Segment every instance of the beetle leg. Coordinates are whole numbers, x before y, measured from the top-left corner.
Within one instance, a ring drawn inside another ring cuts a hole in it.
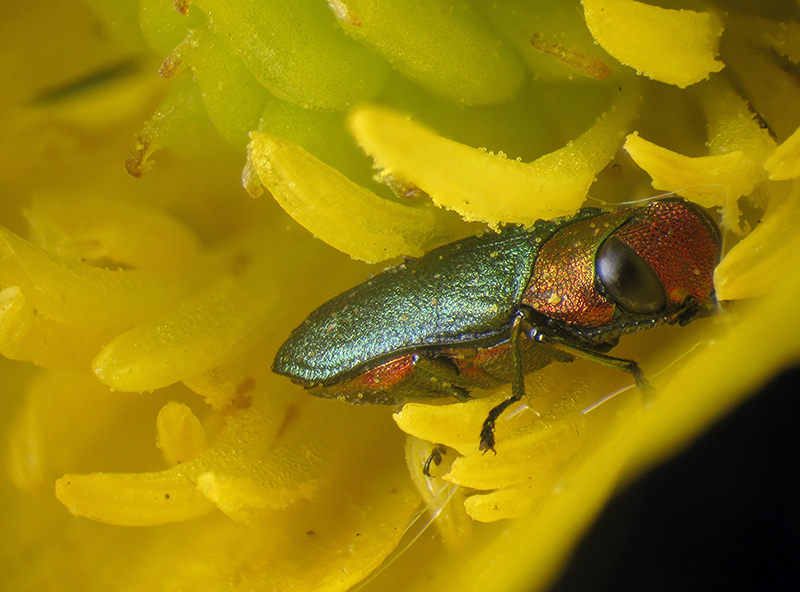
[[[512,393],[512,397],[506,399],[490,410],[488,415],[483,424],[480,435],[480,442],[479,449],[485,453],[490,450],[496,452],[494,448],[495,440],[494,432],[496,419],[512,404],[518,400]]]
[[[522,399],[525,391],[522,356],[520,342],[522,335],[522,323],[526,314],[520,310],[515,316],[512,327],[510,342],[510,353],[512,368],[512,379],[511,384],[512,396],[491,409],[483,424],[480,435],[480,442],[479,449],[485,453],[490,450],[494,452],[495,437],[494,432],[496,419],[512,404]]]
[[[470,398],[467,390],[458,384],[457,385],[459,373],[458,369],[452,361],[444,357],[430,357],[419,355],[414,359],[414,366],[416,375],[424,379],[434,389],[450,395],[462,402]]]
[[[615,357],[565,343],[545,333],[536,332],[534,328],[531,332],[531,337],[537,340],[572,356],[592,361],[610,367],[624,371],[632,375],[638,388],[647,402],[651,401],[655,394],[655,390],[648,381],[638,364],[633,360]]]
[[[447,453],[447,448],[440,444],[434,447],[424,464],[422,471],[424,476],[431,477],[430,469],[432,465],[440,466],[442,459],[442,455]]]

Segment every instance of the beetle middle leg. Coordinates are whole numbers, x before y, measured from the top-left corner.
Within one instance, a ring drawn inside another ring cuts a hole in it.
[[[480,442],[479,449],[484,452],[490,450],[494,452],[495,438],[494,432],[496,420],[510,405],[522,399],[525,391],[522,356],[520,342],[522,334],[522,323],[525,318],[525,313],[521,311],[516,314],[513,322],[510,340],[510,351],[512,370],[512,378],[511,382],[512,396],[491,409],[483,424],[480,435]]]
[[[637,387],[647,401],[651,400],[655,393],[655,390],[649,382],[636,361],[628,359],[615,357],[604,354],[576,349],[567,349],[562,347],[561,349],[576,356],[596,362],[600,364],[627,372],[632,375]]]
[[[433,389],[454,397],[461,402],[468,400],[469,396],[468,390],[459,384],[459,371],[457,366],[448,358],[441,356],[430,356],[418,355],[414,361],[415,374],[419,377],[424,379],[427,384]]]
[[[655,390],[648,381],[638,364],[633,360],[611,356],[590,350],[570,345],[546,335],[538,334],[534,338],[557,349],[574,357],[589,360],[605,366],[618,369],[631,374],[646,403],[652,400],[655,394]]]

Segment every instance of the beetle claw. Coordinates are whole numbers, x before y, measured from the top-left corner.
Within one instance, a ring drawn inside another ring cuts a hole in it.
[[[509,406],[518,400],[515,396],[503,401],[490,410],[483,424],[480,435],[480,442],[479,449],[485,453],[490,450],[496,454],[494,446],[495,442],[495,437],[494,433],[496,420]]]
[[[494,430],[494,420],[490,417],[484,421],[480,435],[480,439],[479,450],[483,452],[484,454],[490,450],[496,454],[494,447],[495,443]]]
[[[430,469],[432,464],[438,466],[442,463],[442,455],[446,453],[446,448],[442,445],[436,445],[432,450],[429,456],[426,460],[423,466],[422,472],[425,477],[431,477]]]

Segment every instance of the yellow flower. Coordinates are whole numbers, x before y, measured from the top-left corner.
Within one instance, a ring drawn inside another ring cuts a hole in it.
[[[3,583],[13,590],[346,590],[365,582],[373,590],[533,590],[549,584],[578,538],[621,483],[674,452],[800,355],[799,275],[800,260],[800,92],[795,77],[800,48],[797,7],[788,2],[746,14],[725,4],[669,10],[627,0],[473,2],[358,0],[131,2],[56,0],[47,4],[8,2],[1,22],[3,95],[0,99],[0,336],[7,471],[0,485]],[[720,314],[685,327],[668,327],[627,337],[614,354],[637,359],[659,391],[647,409],[625,375],[585,362],[554,364],[527,378],[527,399],[497,423],[497,455],[480,454],[477,435],[487,410],[509,395],[509,387],[458,405],[352,406],[311,397],[269,369],[276,348],[314,307],[379,270],[352,259],[380,263],[503,223],[526,223],[576,212],[588,198],[610,204],[651,197],[650,184],[720,213],[727,252],[715,275]],[[448,445],[445,462],[426,477],[421,468],[436,443]],[[621,388],[623,393],[597,407],[595,403]]]

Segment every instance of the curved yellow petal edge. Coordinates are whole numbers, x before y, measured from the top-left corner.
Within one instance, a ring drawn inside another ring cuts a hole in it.
[[[653,187],[678,194],[695,201],[708,208],[720,207],[722,211],[722,225],[740,235],[748,228],[740,222],[738,201],[741,197],[750,195],[758,184],[767,179],[767,165],[774,156],[776,142],[753,114],[748,103],[725,81],[717,77],[692,89],[697,96],[706,118],[708,156],[690,157],[664,148],[633,134],[627,137],[624,148],[635,162],[651,176]]]
[[[723,29],[721,21],[714,13],[685,10],[673,10],[649,5],[633,0],[582,0],[587,25],[597,42],[611,55],[624,64],[651,78],[683,88],[707,78],[710,73],[720,71],[725,64],[715,59]]]
[[[775,190],[768,192],[770,201],[759,225],[743,240],[734,246],[725,256],[715,271],[715,289],[720,300],[734,300],[761,296],[773,289],[784,273],[795,273],[786,269],[786,262],[790,261],[800,253],[800,235],[797,231],[800,226],[800,185],[793,183],[787,196],[775,195]]]
[[[427,193],[437,206],[454,210],[467,220],[479,220],[495,227],[503,222],[530,225],[540,219],[547,219],[574,213],[581,206],[596,175],[611,160],[633,115],[639,97],[631,88],[622,93],[618,102],[602,115],[592,127],[565,147],[543,156],[531,163],[525,163],[465,145],[443,137],[431,129],[391,109],[375,105],[362,105],[353,109],[349,118],[349,127],[358,142],[384,174],[401,179]]]
[[[264,255],[269,252],[268,241],[246,241],[229,251],[230,269],[214,283],[198,294],[184,300],[179,307],[117,335],[104,345],[92,362],[92,370],[103,383],[119,391],[151,391],[200,374],[234,357],[261,339],[271,311],[279,307],[280,292],[278,288],[275,259]]]
[[[114,334],[114,330],[97,330],[79,331],[73,326],[66,325],[45,317],[37,311],[36,307],[18,286],[11,286],[0,290],[0,354],[10,359],[31,362],[42,367],[61,370],[83,371],[89,368],[91,361],[98,351]]]
[[[179,272],[149,269],[133,270],[103,269],[54,255],[0,226],[0,281],[5,286],[16,286],[44,317],[68,326],[80,328],[91,318],[91,330],[118,330],[145,320],[175,304],[189,292],[198,275],[188,267]]]
[[[297,145],[284,139],[259,132],[252,132],[248,153],[249,162],[264,185],[283,208],[296,220],[323,241],[355,258],[368,262],[377,262],[403,255],[420,256],[425,246],[431,244],[439,234],[433,212],[426,208],[403,204],[384,199],[356,184]]]
[[[626,139],[624,148],[635,162],[652,177],[652,186],[657,189],[675,193],[693,200],[706,207],[723,207],[723,215],[728,227],[737,228],[739,213],[736,203],[739,197],[750,193],[756,183],[764,177],[763,166],[759,163],[753,163],[752,157],[743,150],[710,156],[690,157],[657,145],[642,138],[637,134],[631,134]]]
[[[781,143],[767,160],[765,166],[771,180],[785,180],[794,179],[800,176],[800,127],[792,135]]]

